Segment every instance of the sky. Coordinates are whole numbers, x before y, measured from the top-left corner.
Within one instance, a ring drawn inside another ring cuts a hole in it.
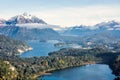
[[[30,13],[28,14],[34,15],[42,19],[49,24],[60,25],[62,27],[66,27],[78,25],[94,25],[101,22],[115,20],[120,21],[120,0],[0,0],[0,10],[1,10],[0,14],[0,18],[3,18],[8,19],[13,16],[23,14],[25,12]]]

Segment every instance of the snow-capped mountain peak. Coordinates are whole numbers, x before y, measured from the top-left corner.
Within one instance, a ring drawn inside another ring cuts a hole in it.
[[[96,24],[95,27],[100,27],[98,28],[105,27],[113,27],[117,25],[120,25],[120,23],[116,21],[112,20],[113,21],[104,22]]]
[[[29,28],[37,28],[41,29],[46,28],[51,28],[57,30],[61,29],[61,27],[57,25],[54,25],[48,24],[44,21],[41,19],[37,17],[32,15],[25,12],[26,13],[22,13],[24,14],[14,16],[7,20],[1,19],[0,20],[0,27],[11,26],[15,26]]]
[[[81,35],[82,36],[87,34],[87,35],[96,33],[97,35],[97,33],[106,31],[107,32],[111,31],[112,32],[113,31],[115,33],[120,31],[120,22],[113,20],[112,21],[104,22],[97,24],[93,26],[83,26],[85,25],[75,26],[64,29],[65,30],[60,33],[64,34],[68,36],[71,35],[76,35],[74,36]]]
[[[25,12],[25,13],[22,14],[23,17],[27,19],[31,19],[33,16],[32,15]]]
[[[48,24],[46,22],[39,18],[35,16],[29,15],[31,14],[24,13],[21,15],[19,15],[12,17],[7,21],[8,25],[11,24],[9,25],[13,24],[12,25],[20,24],[33,23],[44,24]]]
[[[97,27],[99,29],[114,30],[120,30],[120,22],[113,20],[112,21],[104,22],[97,24],[94,26]]]

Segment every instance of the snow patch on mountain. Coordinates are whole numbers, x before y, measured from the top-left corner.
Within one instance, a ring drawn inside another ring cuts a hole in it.
[[[25,13],[22,14],[23,17],[27,19],[31,19],[33,16],[25,12]]]
[[[35,16],[29,15],[31,14],[24,13],[21,15],[19,15],[12,17],[6,21],[6,24],[9,25],[24,24],[29,23],[34,23],[47,24],[46,22],[39,18]]]
[[[70,27],[65,29],[65,30],[69,31],[74,30],[95,30],[100,29],[113,30],[120,30],[120,22],[112,20],[112,21],[105,22],[99,23],[93,26],[87,26],[83,25]]]
[[[37,28],[41,29],[46,28],[51,28],[55,30],[59,30],[62,28],[60,26],[47,24],[46,22],[41,19],[37,17],[27,13],[22,13],[24,14],[13,16],[15,17],[12,17],[9,19],[8,20],[0,19],[0,25],[1,27],[8,26],[16,26],[30,28]]]

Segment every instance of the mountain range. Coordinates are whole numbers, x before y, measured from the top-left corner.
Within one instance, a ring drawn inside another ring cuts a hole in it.
[[[38,18],[38,17],[30,15],[30,14],[25,13],[23,14],[12,17],[9,19],[8,20],[0,19],[0,33],[10,37],[22,40],[41,40],[56,39],[60,39],[60,35],[54,30],[51,28],[58,28],[58,26],[52,25],[47,24],[46,22],[41,19]]]
[[[120,40],[120,22],[114,20],[106,22],[99,23],[93,26],[88,26],[82,25],[78,26],[74,26],[67,28],[62,29],[59,31],[54,30],[60,28],[59,26],[47,24],[46,22],[39,18],[26,13],[23,13],[23,14],[12,17],[9,19],[8,20],[0,19],[0,34],[3,34],[10,37],[22,40],[62,40],[67,42],[69,41],[73,42],[78,41],[78,42],[82,41],[87,42],[93,42],[97,43],[102,42],[108,43],[118,41]]]
[[[83,25],[77,26],[73,26],[69,28],[65,28],[63,32],[62,30],[62,33],[67,34],[69,34],[79,36],[83,33],[85,32],[85,33],[89,31],[102,30],[112,30],[110,31],[115,30],[120,30],[120,22],[119,22],[112,20],[113,21],[104,22],[97,24],[93,26],[87,26]]]
[[[91,41],[89,42],[98,42],[96,43],[101,42],[112,42],[120,40],[120,34],[119,36],[120,32],[120,22],[114,21],[107,21],[109,22],[104,22],[97,24],[93,26],[86,26],[82,25],[78,26],[74,26],[69,28],[64,29],[64,31],[60,31],[59,33],[64,36],[69,36],[78,37],[82,40],[87,42]]]

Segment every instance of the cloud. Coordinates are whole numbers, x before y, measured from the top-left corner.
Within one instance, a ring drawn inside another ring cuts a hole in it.
[[[93,25],[100,22],[112,20],[120,20],[120,6],[91,6],[87,7],[68,7],[56,9],[43,11],[39,12],[34,12],[33,14],[37,15],[38,16],[44,20],[51,24],[60,25],[65,27],[66,26],[81,25],[79,24],[89,25]]]
[[[44,24],[32,23],[28,23],[26,24],[16,24],[16,26],[23,27],[25,27],[29,29],[36,28],[42,29],[47,28],[51,28],[55,30],[57,30],[61,29],[61,27],[56,25]]]
[[[117,20],[120,21],[120,6],[106,5],[94,5],[92,6],[82,6],[66,7],[55,8],[47,9],[34,10],[30,12],[29,13],[38,17],[42,19],[49,24],[58,25],[62,26],[63,27],[67,27],[77,25],[82,25],[80,24],[87,25],[92,25],[96,24],[100,22],[113,20]],[[24,13],[21,11],[12,11],[8,14],[4,14],[6,13],[2,14],[1,12],[0,16],[1,18],[5,18],[7,19],[11,17],[16,15]]]

